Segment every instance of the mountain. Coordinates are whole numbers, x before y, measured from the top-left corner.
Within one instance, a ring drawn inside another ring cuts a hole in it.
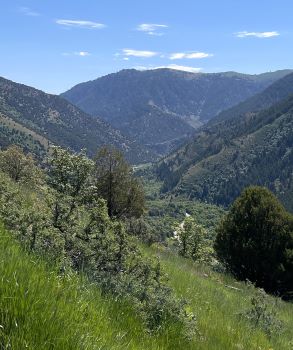
[[[199,73],[191,73],[168,69],[161,69],[142,71],[131,69],[118,72],[87,82],[77,85],[61,95],[67,100],[93,116],[99,116],[130,137],[160,153],[165,154],[174,148],[174,141],[176,146],[181,143],[200,126],[224,110],[263,90],[276,80],[290,73],[290,69],[282,71],[257,75],[248,75],[232,72],[207,74]]]
[[[156,170],[160,178],[164,181],[163,190],[217,204],[227,206],[237,197],[244,187],[252,184],[266,186],[276,193],[289,210],[293,211],[293,75],[275,83],[256,99],[252,99],[234,108],[235,113],[242,112],[233,116],[230,109],[227,113],[227,120],[222,113],[222,120],[213,120],[197,132],[191,142],[160,162]],[[292,95],[269,108],[256,112],[258,106],[267,106],[287,94],[290,91]],[[249,112],[244,106],[252,108],[253,112]]]
[[[86,148],[90,157],[94,155],[98,147],[104,145],[112,145],[121,149],[129,160],[134,163],[138,163],[150,161],[155,159],[154,154],[137,143],[122,135],[120,131],[116,130],[108,124],[99,118],[93,118],[61,97],[48,94],[34,88],[13,82],[0,77],[0,146],[4,147],[12,143],[18,143],[27,150],[38,154],[44,153],[51,143],[77,151],[83,148]]]
[[[235,106],[229,109],[222,112],[212,120],[212,124],[218,121],[224,121],[239,115],[243,115],[243,116],[247,113],[251,113],[260,111],[260,110],[268,108],[272,106],[288,96],[293,93],[293,73],[291,73],[273,83],[267,88],[263,91],[257,94]]]

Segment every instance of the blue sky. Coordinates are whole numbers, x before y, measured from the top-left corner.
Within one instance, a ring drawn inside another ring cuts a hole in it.
[[[237,71],[247,73],[257,73],[293,67],[293,0],[287,0],[244,0],[98,0],[0,0],[0,75],[12,80],[36,87],[51,93],[60,93],[80,82],[94,79],[100,76],[126,68],[146,69],[160,67],[170,67],[198,72]]]

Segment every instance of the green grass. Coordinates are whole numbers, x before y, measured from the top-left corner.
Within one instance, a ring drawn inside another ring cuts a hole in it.
[[[114,349],[146,350],[181,349],[219,349],[292,350],[293,344],[292,334],[293,324],[293,305],[282,302],[279,307],[279,316],[285,323],[284,333],[269,340],[262,331],[251,329],[248,323],[240,322],[237,314],[248,307],[251,291],[243,284],[237,282],[229,276],[214,273],[191,262],[156,248],[144,248],[146,255],[159,255],[163,265],[169,276],[170,282],[178,296],[188,299],[190,309],[197,317],[200,336],[188,343],[177,335],[176,326],[168,328],[163,334],[150,335],[145,332],[142,324],[126,301],[116,301],[109,297],[102,296],[98,288],[90,284],[87,280],[76,275],[60,277],[53,267],[33,255],[26,252],[0,227],[0,349],[22,350],[27,349],[41,350],[46,349]],[[233,290],[225,286],[236,286],[240,291]]]
[[[98,288],[92,285],[86,280],[75,275],[60,277],[55,270],[33,255],[24,252],[16,242],[1,228],[0,233],[0,274],[1,278],[0,287],[0,349],[18,350],[31,349],[39,350],[52,349],[66,350],[71,349],[108,349],[135,349],[139,350],[150,349],[173,349],[184,348],[184,340],[178,338],[176,334],[176,328],[170,329],[161,335],[151,336],[144,331],[143,325],[126,302],[118,302],[109,297],[102,296]]]
[[[157,248],[145,248],[146,253],[152,255],[157,254],[160,258],[165,269],[168,274],[170,284],[175,290],[178,296],[186,298],[189,302],[191,310],[196,314],[198,321],[198,327],[201,334],[201,337],[194,341],[191,347],[193,349],[210,349],[215,350],[220,349],[267,350],[272,349],[277,350],[288,349],[293,350],[293,304],[281,302],[278,307],[278,318],[284,322],[283,333],[274,335],[270,340],[260,329],[252,329],[250,324],[239,319],[239,313],[250,308],[250,299],[253,290],[244,283],[238,282],[230,276],[213,272],[208,269],[197,265],[189,260],[175,256],[171,253]],[[237,288],[234,291],[231,287]]]

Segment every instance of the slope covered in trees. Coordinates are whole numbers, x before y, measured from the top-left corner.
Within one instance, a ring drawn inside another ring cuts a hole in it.
[[[269,108],[283,99],[287,98],[291,94],[293,94],[293,72],[280,79],[275,82],[263,91],[255,95],[241,103],[229,109],[222,112],[216,117],[212,121],[212,125],[216,122],[220,122],[240,115],[244,117],[248,113],[254,113],[260,111],[260,110]]]
[[[196,128],[222,111],[261,91],[279,78],[288,74],[289,70],[257,75],[248,75],[231,72],[211,74],[197,74],[167,69],[161,69],[145,71],[139,71],[134,70],[125,70],[99,78],[95,80],[77,85],[61,95],[66,99],[93,116],[100,116],[109,123],[137,141],[154,149],[161,154],[165,154],[181,142]]]
[[[244,116],[238,115],[230,119],[219,122],[211,123],[196,134],[193,141],[182,148],[178,151],[161,162],[157,169],[157,173],[164,182],[163,190],[168,191],[172,190],[179,194],[226,206],[230,204],[240,193],[243,188],[249,185],[263,185],[273,190],[284,203],[288,209],[293,210],[292,195],[292,180],[293,164],[292,160],[293,130],[293,96],[266,110],[255,113],[248,113]]]
[[[154,154],[134,141],[130,140],[105,122],[98,118],[94,119],[79,109],[58,96],[47,94],[39,90],[1,78],[0,79],[0,142],[1,146],[6,146],[10,144],[17,143],[28,150],[37,153],[44,153],[50,144],[54,144],[69,148],[75,151],[86,148],[90,157],[95,154],[99,146],[110,144],[122,150],[128,159],[132,162],[136,163],[148,161],[155,159]]]

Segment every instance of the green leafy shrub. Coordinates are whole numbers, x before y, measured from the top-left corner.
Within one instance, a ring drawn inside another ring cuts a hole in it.
[[[214,252],[209,240],[207,238],[207,232],[204,227],[198,224],[193,217],[190,216],[185,218],[185,220],[177,226],[174,232],[174,236],[173,241],[177,242],[178,248],[178,253],[183,256],[193,259],[193,260],[209,264],[214,260]]]
[[[263,289],[257,288],[250,288],[253,294],[250,300],[251,308],[245,311],[240,314],[241,318],[248,320],[252,326],[260,328],[270,337],[274,334],[279,334],[282,332],[283,326],[282,322],[278,319],[277,314],[277,307],[278,299],[276,298],[272,299],[267,295]]]

